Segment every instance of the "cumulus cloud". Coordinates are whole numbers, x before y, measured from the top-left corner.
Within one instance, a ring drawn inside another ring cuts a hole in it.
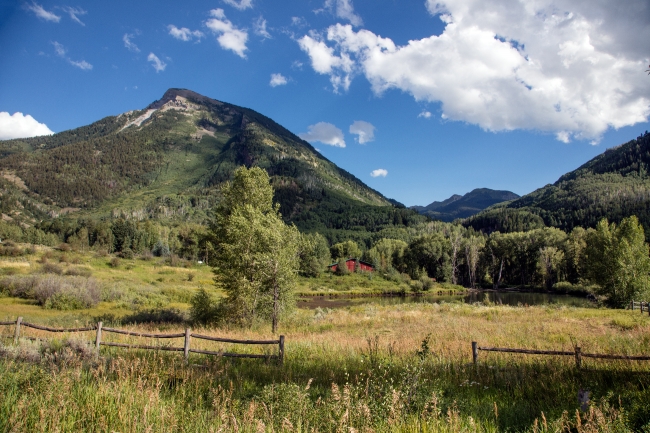
[[[224,9],[212,9],[209,14],[214,18],[209,19],[205,24],[212,32],[218,35],[217,40],[223,49],[231,50],[241,57],[246,58],[245,52],[247,49],[246,44],[248,37],[247,32],[236,27],[227,19],[223,10]]]
[[[326,122],[320,122],[314,125],[309,125],[307,133],[298,134],[300,138],[310,142],[320,142],[329,145],[342,148],[346,147],[343,132],[334,125]]]
[[[391,88],[410,93],[418,101],[441,102],[442,118],[475,124],[488,131],[523,129],[551,132],[562,141],[584,138],[596,143],[608,128],[618,128],[646,121],[650,113],[650,82],[643,72],[648,61],[647,42],[650,38],[650,28],[647,24],[650,6],[646,0],[630,0],[623,9],[610,2],[585,2],[581,0],[540,0],[534,3],[522,0],[427,0],[428,10],[439,17],[446,25],[442,34],[411,41],[402,47],[367,30],[355,31],[352,26],[338,24],[329,27],[324,38],[310,33],[298,40],[301,49],[309,55],[314,72],[329,75],[334,91],[347,90],[354,76],[362,75],[369,81],[375,94],[380,95]]]
[[[79,16],[87,14],[87,11],[84,10],[80,8],[76,8],[68,6],[65,6],[61,9],[65,12],[68,13],[71,19],[79,24],[85,27],[85,23],[82,22],[79,18]]]
[[[431,112],[425,110],[420,113],[419,113],[417,117],[420,118],[420,117],[428,119],[429,118],[432,116]]]
[[[364,144],[368,142],[374,141],[374,133],[375,127],[371,123],[363,121],[356,121],[349,127],[349,132],[358,136],[355,140],[359,142],[359,144]]]
[[[271,87],[275,87],[283,85],[286,85],[288,81],[286,77],[279,73],[275,74],[271,75],[270,85]]]
[[[184,27],[182,28],[178,28],[173,25],[169,25],[168,28],[170,35],[177,39],[184,41],[190,41],[194,38],[196,38],[198,42],[205,35],[199,30],[192,31],[189,29]]]
[[[225,3],[229,5],[234,7],[239,10],[244,10],[253,7],[252,2],[252,0],[223,0]]]
[[[162,61],[152,52],[148,55],[147,60],[151,62],[152,62],[152,66],[156,71],[157,73],[165,70],[167,64]]]
[[[253,26],[255,34],[262,37],[266,39],[269,39],[273,37],[270,34],[267,29],[267,21],[261,16],[257,18],[258,19],[254,22],[254,26]]]
[[[359,15],[355,14],[353,5],[351,0],[325,0],[324,8],[334,13],[337,18],[343,19],[349,21],[352,25],[357,27],[363,25],[363,20]]]
[[[128,34],[124,34],[123,38],[124,46],[129,50],[133,52],[140,52],[140,50],[135,43],[134,44],[131,40],[134,36],[134,34],[130,34],[126,33]]]
[[[375,169],[377,170],[373,170],[370,174],[371,177],[386,177],[388,173],[388,171],[384,169]]]
[[[17,112],[11,115],[7,112],[0,112],[0,140],[6,140],[10,139],[31,137],[35,136],[50,135],[55,133],[49,129],[46,124],[37,122],[31,115],[24,115],[20,112]]]
[[[40,5],[34,2],[30,4],[25,4],[26,9],[33,12],[39,18],[48,21],[57,23],[60,21],[61,17],[53,13],[54,12],[47,11]]]
[[[313,69],[320,74],[330,75],[330,81],[336,93],[341,89],[347,91],[351,83],[355,62],[351,58],[349,53],[343,52],[338,55],[335,54],[335,50],[322,41],[317,34],[313,33],[310,35],[306,35],[298,41],[300,48],[309,55]]]

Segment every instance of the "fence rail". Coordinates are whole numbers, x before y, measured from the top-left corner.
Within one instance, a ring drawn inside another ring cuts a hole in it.
[[[150,350],[173,351],[184,352],[184,357],[188,361],[189,353],[193,353],[223,357],[263,359],[276,359],[282,365],[284,361],[284,348],[285,338],[281,334],[278,340],[245,340],[217,337],[192,333],[190,328],[186,328],[182,333],[165,334],[147,333],[104,327],[102,322],[98,322],[96,326],[72,328],[55,328],[21,321],[23,317],[18,317],[17,320],[0,322],[0,326],[15,326],[14,337],[14,343],[18,343],[21,332],[21,326],[49,332],[62,333],[74,333],[92,331],[96,331],[95,344],[97,352],[101,346]],[[246,354],[205,350],[191,348],[191,337],[202,340],[247,345],[278,345],[278,355]],[[131,344],[102,341],[103,332],[139,337],[161,339],[184,338],[184,347],[162,346],[155,346],[140,344]]]
[[[634,310],[638,307],[641,313],[645,312],[644,311],[644,310],[648,312],[649,316],[650,314],[650,304],[649,302],[641,301],[631,301],[629,305],[629,309]]]
[[[474,365],[478,363],[479,351],[501,352],[510,353],[545,355],[566,356],[575,356],[576,365],[579,369],[581,366],[583,357],[588,358],[603,359],[622,360],[645,361],[650,360],[650,356],[635,356],[625,355],[601,354],[583,353],[580,347],[575,347],[573,351],[552,351],[510,348],[505,348],[487,347],[479,346],[477,342],[472,342],[472,352]]]

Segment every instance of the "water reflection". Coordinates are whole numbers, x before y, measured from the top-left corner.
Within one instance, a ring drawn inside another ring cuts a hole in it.
[[[541,293],[499,292],[470,292],[470,293],[456,296],[444,295],[438,295],[375,297],[347,298],[342,297],[332,298],[325,296],[320,296],[299,298],[297,304],[299,308],[313,309],[318,308],[340,308],[366,304],[385,305],[395,305],[407,303],[425,303],[458,302],[471,303],[488,301],[498,304],[515,306],[520,305],[562,305],[578,307],[589,307],[594,305],[588,299],[576,296]]]

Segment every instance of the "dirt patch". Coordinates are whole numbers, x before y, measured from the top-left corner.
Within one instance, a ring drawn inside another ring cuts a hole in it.
[[[28,190],[28,188],[24,182],[21,178],[15,175],[15,173],[11,172],[4,172],[4,171],[0,173],[5,179],[13,183],[18,187],[24,190]]]

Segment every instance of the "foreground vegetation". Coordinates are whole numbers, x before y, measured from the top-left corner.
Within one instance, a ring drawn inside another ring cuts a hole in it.
[[[184,365],[181,355],[103,348],[99,359],[91,348],[67,338],[39,346],[24,340],[18,348],[3,337],[0,351],[0,431],[453,431],[649,431],[650,364],[641,362],[584,360],[580,371],[571,358],[482,353],[477,368],[471,362],[470,341],[501,347],[520,347],[553,350],[571,350],[574,344],[591,353],[642,354],[650,350],[650,318],[637,312],[557,307],[518,307],[496,306],[488,304],[406,304],[392,307],[362,306],[336,310],[299,310],[286,320],[281,331],[287,338],[285,366],[254,360],[224,360],[191,355],[189,366]],[[204,329],[200,332],[236,338],[268,338],[267,326],[248,329]],[[591,408],[581,412],[577,396],[579,390],[590,390]],[[183,325],[165,325],[166,333],[181,329]],[[153,330],[161,326],[140,326],[132,329]],[[28,330],[29,336],[46,336],[39,331]],[[3,328],[2,337],[11,336],[11,329]]]

